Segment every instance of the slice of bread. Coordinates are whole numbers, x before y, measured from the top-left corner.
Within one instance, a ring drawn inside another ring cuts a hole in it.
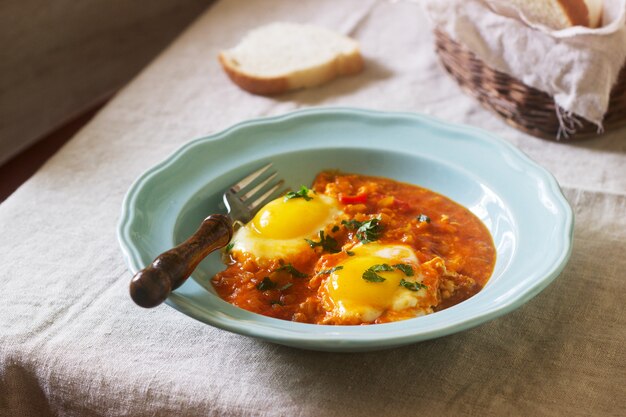
[[[603,4],[603,0],[507,0],[506,2],[517,6],[531,22],[541,24],[550,28],[558,30],[577,25],[595,28],[601,26]]]
[[[587,27],[593,28],[597,28],[602,26],[603,11],[603,0],[584,0],[588,10],[589,16],[589,26]]]
[[[219,53],[219,61],[231,80],[243,89],[255,94],[268,95],[278,94],[291,90],[316,86],[329,81],[339,76],[355,74],[363,69],[363,61],[357,42],[327,29],[315,26],[290,23],[274,23],[252,30],[235,48]]]

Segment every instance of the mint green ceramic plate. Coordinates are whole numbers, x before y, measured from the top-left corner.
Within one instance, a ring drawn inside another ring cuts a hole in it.
[[[554,178],[513,146],[483,131],[465,126],[452,125],[423,115],[403,113],[389,113],[343,108],[324,108],[300,111],[282,116],[246,121],[217,134],[190,142],[165,160],[142,175],[131,187],[124,201],[118,236],[127,263],[133,273],[150,263],[155,256],[182,241],[194,231],[204,217],[211,213],[222,212],[221,196],[226,187],[270,160],[292,188],[311,183],[316,173],[326,168],[386,177],[426,187],[449,197],[468,208],[483,221],[492,234],[497,250],[497,260],[492,278],[479,294],[451,308],[426,316],[394,323],[365,326],[328,326],[297,323],[268,318],[234,307],[216,296],[210,283],[212,275],[223,268],[218,254],[213,254],[201,264],[190,279],[169,297],[167,304],[185,314],[208,324],[233,332],[299,348],[336,351],[365,351],[399,346],[462,331],[514,310],[535,296],[560,273],[568,259],[572,244],[573,214]]]

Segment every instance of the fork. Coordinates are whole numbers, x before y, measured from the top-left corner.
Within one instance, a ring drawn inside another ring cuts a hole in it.
[[[194,234],[182,243],[156,257],[152,263],[135,274],[130,283],[130,295],[134,302],[141,307],[150,308],[159,305],[168,297],[170,293],[184,283],[202,260],[212,252],[227,245],[230,241],[234,233],[233,224],[238,225],[249,222],[260,208],[285,191],[282,187],[285,181],[277,178],[277,173],[272,171],[272,164],[270,163],[253,172],[229,188],[223,195],[223,200],[227,210],[227,215],[221,214],[212,214],[205,218]]]

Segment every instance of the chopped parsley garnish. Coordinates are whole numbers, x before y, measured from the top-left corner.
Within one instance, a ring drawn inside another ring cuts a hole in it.
[[[322,270],[317,273],[317,275],[327,275],[339,270],[343,269],[343,266],[339,265],[341,266],[336,266],[332,268],[326,270]]]
[[[358,229],[362,224],[363,223],[353,219],[350,220],[342,220],[341,224],[346,226],[346,228],[353,230]]]
[[[382,277],[373,271],[368,269],[363,273],[362,278],[367,281],[372,282],[382,282],[386,280],[386,279]]]
[[[284,305],[282,301],[278,300],[271,300],[270,303],[270,305],[278,305],[282,306]]]
[[[380,276],[377,272],[390,271],[394,270],[390,265],[386,264],[378,264],[370,267],[362,274],[362,278],[367,281],[372,282],[382,282],[386,280],[384,277]]]
[[[409,277],[414,275],[414,272],[413,267],[407,264],[397,264],[392,266],[398,270],[402,271],[405,275]]]
[[[431,222],[431,218],[424,214],[420,214],[416,219],[420,222],[432,223]]]
[[[356,254],[352,251],[347,250],[346,253],[348,256],[353,256]]]
[[[308,275],[299,271],[290,263],[285,265],[284,265],[276,269],[276,271],[285,271],[297,278],[304,278],[308,277]]]
[[[356,230],[355,234],[359,241],[363,243],[368,243],[379,239],[382,227],[379,222],[380,222],[380,218],[375,218],[362,222],[353,219],[348,221],[344,220],[342,222],[347,228],[352,230]]]
[[[263,291],[274,289],[274,288],[278,285],[268,277],[264,277],[262,281],[256,286],[258,290]]]
[[[323,230],[319,232],[320,241],[318,242],[309,239],[305,239],[311,248],[320,247],[325,251],[332,253],[336,253],[342,251],[339,247],[338,243],[333,237],[325,235]]]
[[[385,272],[393,271],[393,267],[392,267],[389,265],[384,263],[382,264],[373,265],[373,266],[368,269],[376,272],[387,271]]]
[[[285,194],[285,196],[284,201],[285,201],[296,198],[302,198],[307,201],[309,201],[313,199],[313,198],[309,196],[309,191],[310,191],[307,187],[303,185],[298,191],[294,192],[295,191],[290,191]]]
[[[367,281],[372,282],[382,282],[386,280],[386,279],[378,274],[378,272],[388,272],[392,271],[396,269],[402,272],[407,276],[413,276],[414,274],[413,268],[407,264],[398,264],[391,266],[388,264],[385,263],[381,264],[374,265],[369,268],[363,273],[362,278]],[[413,283],[406,281],[402,278],[400,286],[401,285],[407,288],[407,285],[412,285]]]
[[[331,230],[333,233],[338,231],[339,230],[339,226],[338,225],[334,225],[332,229]]]
[[[278,289],[281,291],[287,290],[289,288],[293,285],[292,283],[288,283],[284,285],[280,288]]]
[[[401,286],[411,291],[418,291],[421,289],[425,289],[428,287],[427,286],[423,284],[418,282],[406,281],[405,279],[401,279],[400,283],[400,287]]]
[[[230,242],[225,248],[225,252],[228,253],[231,251],[234,246],[234,242]]]

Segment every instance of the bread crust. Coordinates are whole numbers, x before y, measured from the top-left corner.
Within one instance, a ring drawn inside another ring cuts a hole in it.
[[[301,76],[297,73],[276,77],[261,77],[247,74],[236,67],[232,63],[222,51],[219,55],[218,59],[224,70],[232,81],[241,88],[251,93],[259,95],[276,95],[292,90],[320,85],[330,81],[339,76],[348,75],[352,75],[361,72],[364,66],[363,58],[358,50],[349,55],[341,55],[330,61],[318,67],[309,69],[309,75],[305,76]]]
[[[578,25],[583,26],[590,27],[590,22],[589,11],[586,4],[584,0],[558,0],[558,2],[573,26],[577,26]]]
[[[338,63],[338,75],[351,75],[356,74],[362,71],[364,67],[364,61],[359,51],[357,51],[353,54],[348,56],[342,55],[337,59]]]

